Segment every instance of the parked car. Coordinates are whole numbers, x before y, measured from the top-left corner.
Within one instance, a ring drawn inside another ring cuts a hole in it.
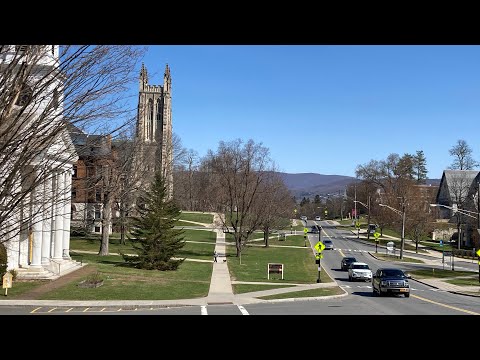
[[[320,221],[321,219],[321,217],[319,216],[315,216],[315,221]]]
[[[306,221],[307,221],[307,216],[302,215],[301,217],[300,215],[300,219]]]
[[[343,257],[341,261],[341,270],[344,271],[348,270],[349,265],[354,262],[357,262],[357,259],[354,257]]]
[[[381,296],[385,294],[404,294],[406,298],[410,296],[410,288],[408,280],[410,276],[404,273],[401,269],[395,268],[379,268],[375,273],[372,278],[372,283],[373,295],[377,294]]]
[[[348,266],[348,271],[349,281],[362,280],[367,281],[371,281],[372,277],[372,272],[368,265],[368,264],[361,262],[353,262]]]
[[[319,231],[316,225],[312,226],[311,227],[311,231],[309,232],[317,234],[319,233]]]
[[[325,246],[325,250],[333,250],[334,248],[333,243],[332,241],[327,239],[322,241]]]

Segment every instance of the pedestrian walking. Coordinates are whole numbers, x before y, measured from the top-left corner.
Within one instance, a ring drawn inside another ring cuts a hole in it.
[[[217,259],[218,255],[216,251],[214,251],[214,262],[217,262]]]

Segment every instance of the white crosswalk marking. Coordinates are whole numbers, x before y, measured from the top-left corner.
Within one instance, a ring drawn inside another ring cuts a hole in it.
[[[201,306],[201,315],[208,315],[207,308],[206,306]]]
[[[249,314],[246,309],[242,306],[241,305],[237,305],[239,309],[243,315],[249,315]]]

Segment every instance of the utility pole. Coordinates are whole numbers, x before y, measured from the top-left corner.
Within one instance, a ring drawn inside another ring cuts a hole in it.
[[[354,223],[356,223],[357,219],[357,205],[355,204],[357,204],[356,200],[357,202],[356,193],[356,184],[355,182],[354,189],[354,206],[355,214]]]
[[[367,240],[371,239],[370,238],[370,207],[371,197],[369,194],[368,199],[368,211],[367,220]]]
[[[401,242],[400,255],[400,259],[403,259],[403,255],[405,236],[405,222],[406,218],[405,203],[405,199],[402,195],[402,227]]]

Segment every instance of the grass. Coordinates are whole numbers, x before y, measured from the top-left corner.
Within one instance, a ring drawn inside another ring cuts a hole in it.
[[[187,242],[183,248],[176,253],[176,257],[183,258],[197,259],[208,260],[213,260],[213,254],[215,247],[215,243],[193,243]]]
[[[479,290],[480,290],[480,286],[478,274],[477,275],[471,278],[462,278],[456,279],[446,280],[447,283],[450,283],[455,285],[464,286],[479,286]]]
[[[267,290],[281,288],[293,287],[296,285],[281,285],[279,284],[275,285],[253,284],[232,284],[232,286],[234,294],[237,294],[253,292]]]
[[[322,288],[306,290],[286,293],[273,295],[258,297],[260,299],[267,300],[280,299],[291,298],[312,297],[316,297],[336,295],[342,294],[345,292],[339,287],[334,287],[330,288]]]
[[[188,226],[205,227],[205,225],[202,225],[186,221],[178,220],[173,224],[177,227]]]
[[[12,287],[8,289],[7,296],[4,296],[5,292],[5,289],[2,289],[2,294],[1,292],[0,300],[9,300],[21,297],[21,295],[32,290],[37,287],[49,282],[48,280],[38,280],[34,281],[30,280],[16,280],[12,282]]]
[[[197,222],[207,224],[212,224],[213,222],[213,215],[200,212],[182,212],[180,216],[180,220],[183,220]]]
[[[231,276],[233,280],[242,281],[260,281],[281,282],[308,283],[315,283],[318,276],[318,272],[312,251],[309,247],[305,248],[259,247],[254,247],[250,246],[243,249],[241,258],[242,264],[239,263],[239,258],[235,257],[235,246],[227,246],[227,251],[229,258],[228,264]],[[284,280],[281,280],[276,273],[274,279],[267,280],[267,269],[268,263],[284,263]],[[331,282],[332,280],[325,271],[321,271],[321,278],[322,282]]]
[[[403,260],[398,257],[400,255],[395,256],[378,253],[371,253],[373,254],[378,258],[384,260],[391,261],[395,261],[413,263],[424,263],[422,260],[411,258],[403,256]],[[397,254],[399,253],[398,251]]]
[[[216,243],[216,234],[214,231],[208,230],[199,230],[185,229],[184,232],[184,237],[186,241],[200,241]]]
[[[269,239],[269,245],[274,245],[295,246],[299,246],[304,247],[305,241],[304,236],[302,235],[289,235],[287,236],[286,236],[285,240],[277,240],[276,236],[272,238]],[[307,246],[309,246],[309,243],[307,238]]]
[[[408,273],[415,277],[422,278],[448,278],[462,276],[467,276],[472,275],[472,272],[466,271],[454,271],[450,270],[436,269],[433,272],[432,269],[423,269],[421,270],[416,270],[408,271]]]
[[[208,263],[188,262],[183,262],[176,271],[170,271],[142,270],[123,266],[123,259],[119,256],[112,255],[103,257],[87,254],[83,259],[96,269],[104,280],[104,285],[97,288],[81,288],[77,286],[80,281],[87,278],[77,280],[44,295],[40,299],[49,300],[166,300],[203,297],[208,294],[212,269],[212,264]]]

